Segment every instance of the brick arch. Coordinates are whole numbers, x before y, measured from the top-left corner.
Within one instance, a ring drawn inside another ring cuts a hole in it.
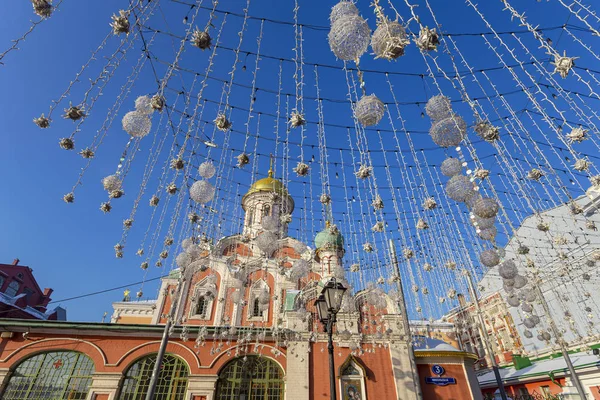
[[[48,338],[33,341],[25,344],[12,352],[6,357],[0,361],[0,366],[4,366],[12,369],[16,366],[30,357],[42,353],[57,351],[75,351],[86,355],[92,359],[96,371],[103,371],[108,364],[107,356],[102,349],[91,342],[79,339],[65,338]]]
[[[300,259],[301,255],[296,252],[292,247],[288,246],[281,246],[283,247],[277,249],[273,254],[274,259],[275,258],[281,258],[288,257],[291,259]]]
[[[287,356],[284,350],[268,344],[261,343],[257,353],[253,352],[247,355],[260,356],[272,360],[281,368],[284,373],[284,377],[287,376]],[[243,355],[239,356],[227,356],[227,351],[232,351],[239,347],[243,347],[245,345],[235,345],[223,350],[212,362],[208,367],[218,375],[227,364],[238,358],[243,357]],[[271,353],[271,349],[276,349],[281,352],[281,356],[277,358],[273,357]],[[282,358],[281,360],[277,359]]]
[[[122,367],[122,371],[126,371],[133,363],[146,356],[158,353],[160,346],[160,341],[149,342],[143,343],[127,351],[113,366],[117,366]],[[168,342],[166,349],[166,353],[179,357],[185,362],[191,374],[198,373],[198,370],[201,366],[200,360],[193,350],[184,345],[177,342]]]

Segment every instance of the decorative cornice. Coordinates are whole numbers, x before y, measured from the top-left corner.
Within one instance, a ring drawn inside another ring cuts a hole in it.
[[[480,359],[474,354],[468,352],[458,351],[438,351],[432,350],[426,351],[418,350],[414,352],[415,358],[438,357],[455,357],[470,358],[476,360]]]

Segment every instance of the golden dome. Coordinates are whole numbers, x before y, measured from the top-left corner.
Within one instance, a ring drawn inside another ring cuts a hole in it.
[[[249,195],[253,193],[262,192],[274,192],[280,195],[284,196],[288,196],[287,190],[281,181],[273,177],[274,173],[271,168],[268,172],[268,177],[259,180],[253,183],[248,191],[245,196]]]

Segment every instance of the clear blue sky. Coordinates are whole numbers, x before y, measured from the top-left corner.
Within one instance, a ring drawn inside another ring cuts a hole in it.
[[[60,198],[71,189],[83,164],[81,158],[58,148],[58,140],[72,132],[74,124],[59,117],[69,100],[80,101],[89,77],[97,75],[101,62],[93,63],[89,73],[58,108],[51,129],[39,130],[31,120],[48,109],[51,101],[59,96],[109,31],[110,15],[129,4],[124,0],[90,1],[64,0],[58,12],[38,26],[17,50],[7,55],[0,66],[0,131],[3,139],[0,149],[0,168],[3,172],[4,195],[0,196],[0,262],[7,263],[18,257],[22,264],[32,267],[40,286],[54,288],[53,298],[57,300],[140,281],[144,277],[134,252],[146,229],[151,210],[147,207],[148,194],[143,198],[137,220],[142,221],[129,236],[125,259],[116,259],[112,248],[121,238],[121,223],[130,210],[152,138],[146,138],[136,159],[125,198],[114,203],[115,209],[107,216],[98,210],[99,204],[106,199],[99,180],[114,172],[127,137],[119,125],[122,115],[133,108],[133,101],[138,95],[156,92],[156,85],[152,70],[146,65],[119,113],[104,144],[77,191],[75,204],[65,204]],[[304,59],[309,63],[343,66],[331,53],[326,42],[327,31],[308,25],[327,26],[331,1],[304,0],[300,2],[299,21],[305,25]],[[275,58],[261,60],[257,86],[277,91],[278,57],[292,59],[294,43],[293,27],[266,21],[261,53]],[[140,54],[143,43],[137,39],[112,82],[108,85],[76,139],[77,150],[91,141]],[[352,125],[344,74],[340,70],[320,68],[321,96],[341,102],[324,101],[325,120],[328,124]],[[489,31],[464,1],[431,0],[432,6],[445,32],[470,33]],[[0,24],[0,52],[11,45],[11,40],[20,37],[37,18],[26,0],[4,0]],[[59,304],[67,308],[70,320],[99,321],[105,311],[111,313],[111,302],[122,298],[121,290]],[[557,1],[523,3],[514,0],[515,6],[530,16],[532,24],[547,27],[561,26],[569,16]],[[392,74],[397,100],[404,103],[423,101],[436,92],[432,79]],[[366,70],[427,74],[424,61],[412,44],[404,57],[393,64],[364,55],[361,66]],[[190,8],[167,0],[161,0],[160,7],[147,23],[148,27],[183,34],[182,19]],[[500,65],[480,37],[457,36],[456,40],[469,63],[476,68],[492,68]],[[431,121],[421,117],[422,107],[408,104],[401,109],[417,148],[434,149],[434,145],[425,133]],[[254,1],[250,5],[249,15],[286,21],[293,21],[293,1]],[[256,173],[264,175],[269,152],[282,157],[282,148],[274,145],[273,118],[264,116],[258,150],[261,155]],[[544,32],[560,50],[580,57],[577,65],[593,67],[598,62],[558,30]],[[522,30],[497,1],[478,4],[498,31]],[[159,33],[151,51],[159,60],[171,60],[180,40]],[[376,92],[385,103],[393,101],[384,75],[366,72],[367,92]],[[204,73],[208,54],[191,48],[187,44],[180,66]],[[234,183],[220,194],[226,200],[219,206],[235,202],[235,190],[242,194],[250,178],[249,173],[236,171],[230,178]],[[302,238],[309,241],[323,225],[317,203],[313,215],[291,225],[293,230],[303,226]],[[294,182],[289,185],[299,207],[303,194],[314,199],[320,194],[320,180],[316,163],[312,176],[313,192],[307,193],[303,184]],[[236,48],[241,19],[230,15],[222,37],[223,47]],[[232,52],[221,50],[211,76],[226,80],[231,67]],[[326,134],[329,147],[349,147],[345,128],[328,127]],[[236,73],[236,83],[251,86],[255,57],[242,55],[242,62],[247,68]],[[275,113],[275,95],[258,90],[255,110],[265,113]],[[259,20],[250,20],[242,49],[255,52]],[[246,108],[249,104],[249,89],[235,86],[229,103]],[[314,124],[307,132],[305,159],[319,156]],[[503,94],[517,88],[507,74],[489,72]],[[340,219],[346,208],[344,189],[334,189],[334,211]],[[293,64],[284,62],[284,92],[294,92]],[[305,96],[315,96],[313,66],[305,66]],[[227,0],[218,5],[219,9],[243,14],[244,0]],[[170,80],[170,89],[190,88],[192,77],[183,73]],[[211,79],[204,97],[218,102],[222,83]],[[343,185],[332,177],[340,160],[339,151],[330,149],[330,176],[332,184]],[[246,111],[233,110],[235,128],[245,133]],[[515,94],[509,100],[516,111],[529,106],[524,94]],[[548,60],[530,35],[521,35],[524,41],[540,59]],[[373,29],[375,19],[367,1],[360,0],[359,7]],[[439,164],[444,156],[444,150],[427,150],[428,164]],[[455,100],[461,97],[443,78],[438,78],[445,92]],[[309,120],[317,121],[314,100],[305,100]],[[472,114],[464,104],[454,106],[469,123],[473,122]],[[232,165],[231,153],[221,154],[214,151],[211,158]],[[427,25],[434,25],[422,0],[418,11]],[[244,135],[232,135],[231,148],[243,149]],[[119,41],[112,36],[101,55],[109,55]],[[481,158],[493,152],[484,143],[475,145]],[[148,279],[169,271],[170,264],[164,269],[150,267]],[[395,0],[394,4],[407,20],[409,15],[403,1]],[[144,287],[145,296],[154,297],[157,286],[155,282]],[[451,65],[440,50],[440,63],[445,71],[452,72]],[[484,163],[493,171],[501,171],[491,155]],[[204,27],[209,11],[201,9],[197,24]],[[211,121],[216,113],[214,105],[208,106],[204,120]],[[299,150],[293,147],[288,166],[294,167]],[[373,140],[367,148],[380,149],[376,133],[371,133]],[[380,185],[385,186],[385,170],[376,171]],[[374,164],[383,165],[382,155],[373,153]],[[585,92],[582,86],[571,80],[567,86]],[[219,27],[224,15],[218,13],[213,25]],[[219,233],[227,234],[236,230],[229,224]],[[159,77],[164,73],[164,66],[155,61]],[[514,212],[511,216],[517,220],[527,214]],[[395,147],[395,142],[387,138],[384,146]],[[400,137],[401,147],[407,149],[406,137]],[[227,213],[239,216],[239,211],[229,207]],[[207,150],[201,147],[198,159],[205,157]],[[593,40],[588,33],[580,33],[582,38]],[[523,61],[529,58],[521,51],[517,51]],[[346,154],[343,162],[351,163],[350,155]],[[353,206],[357,215],[363,210],[359,206]],[[150,39],[153,33],[146,29],[145,37]],[[497,186],[507,188],[506,182],[500,181]],[[597,155],[596,148],[588,147],[592,154]],[[381,2],[391,16],[387,2]],[[381,127],[388,130],[389,124],[384,121]],[[582,193],[573,187],[573,196]],[[175,95],[173,91],[167,91],[171,100]],[[572,18],[568,22],[582,26]],[[397,227],[393,237],[399,239]]]

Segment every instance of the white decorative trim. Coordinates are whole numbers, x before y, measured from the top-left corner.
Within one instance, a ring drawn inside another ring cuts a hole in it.
[[[17,349],[16,349],[3,359],[0,360],[0,362],[5,363],[14,355],[22,350],[40,343],[42,343],[61,340],[78,342],[87,344],[98,350],[98,351],[102,357],[105,366],[109,365],[106,356],[99,346],[95,345],[95,344],[85,340],[70,338],[47,338],[33,341]],[[64,350],[71,351],[70,349],[62,349],[57,346],[56,351]],[[71,350],[73,351],[82,352],[77,350]],[[43,349],[39,350],[43,352]]]

